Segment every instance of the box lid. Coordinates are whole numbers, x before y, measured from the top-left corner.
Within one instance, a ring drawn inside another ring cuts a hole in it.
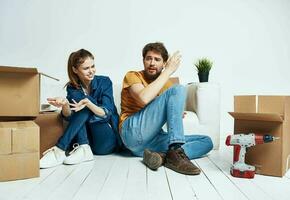
[[[38,74],[38,73],[43,76],[45,76],[54,80],[58,81],[60,80],[56,78],[44,73],[40,72],[38,72],[37,68],[25,67],[20,67],[4,66],[0,66],[0,72],[15,73],[27,73]]]
[[[37,68],[32,68],[16,67],[4,66],[0,66],[0,72],[15,73],[29,73],[36,74],[38,73]]]
[[[283,116],[276,113],[249,113],[233,112],[229,112],[229,114],[235,119],[244,120],[248,120],[265,121],[279,122],[282,123],[284,119],[284,117]]]
[[[38,127],[38,126],[35,122],[31,121],[13,121],[11,122],[0,122],[0,128],[18,128],[33,127]]]

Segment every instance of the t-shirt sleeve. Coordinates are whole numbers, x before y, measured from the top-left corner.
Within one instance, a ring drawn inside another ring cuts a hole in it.
[[[161,94],[174,85],[169,79],[165,84],[160,91],[158,95],[160,95]]]
[[[174,85],[172,81],[168,80],[166,84],[165,83],[165,88],[168,89]]]
[[[138,73],[133,71],[131,71],[127,73],[124,78],[123,83],[123,89],[126,88],[127,88],[133,85],[134,84],[138,83],[142,83],[142,82],[139,76],[138,77]]]

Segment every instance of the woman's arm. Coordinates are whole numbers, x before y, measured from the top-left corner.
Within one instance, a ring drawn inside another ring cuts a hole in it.
[[[47,98],[48,103],[54,106],[62,109],[62,114],[66,117],[70,116],[71,114],[71,110],[69,105],[69,101],[65,98],[61,97],[56,97],[52,98]]]
[[[102,117],[104,117],[106,114],[103,108],[100,107],[91,102],[88,98],[84,98],[86,99],[82,99],[81,101],[77,102],[73,99],[71,100],[75,103],[70,103],[69,106],[70,104],[73,108],[70,109],[73,110],[76,112],[80,111],[81,110],[85,107],[86,107],[92,111],[95,115]]]

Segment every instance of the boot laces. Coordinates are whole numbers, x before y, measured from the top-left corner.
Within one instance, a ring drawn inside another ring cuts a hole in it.
[[[179,148],[178,151],[177,151],[179,156],[184,159],[189,160],[189,159],[182,148]]]

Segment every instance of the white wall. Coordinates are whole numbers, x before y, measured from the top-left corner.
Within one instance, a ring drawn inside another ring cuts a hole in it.
[[[180,77],[183,83],[192,82],[198,80],[193,63],[199,57],[207,56],[215,62],[210,75],[210,82],[217,82],[221,85],[222,119],[221,126],[222,136],[231,133],[233,126],[233,121],[227,112],[233,110],[233,95],[242,94],[290,94],[290,0],[177,0],[173,1],[167,0],[78,0],[51,0],[47,1],[33,0],[0,0],[0,65],[17,66],[34,66],[43,72],[59,78],[64,82],[67,80],[66,69],[67,58],[70,52],[83,48],[90,50],[95,56],[95,62],[99,74],[109,75],[114,82],[121,82],[126,71],[133,69],[142,69],[141,49],[147,42],[160,41],[164,42],[170,52],[181,50],[183,57],[182,64],[176,75]]]

